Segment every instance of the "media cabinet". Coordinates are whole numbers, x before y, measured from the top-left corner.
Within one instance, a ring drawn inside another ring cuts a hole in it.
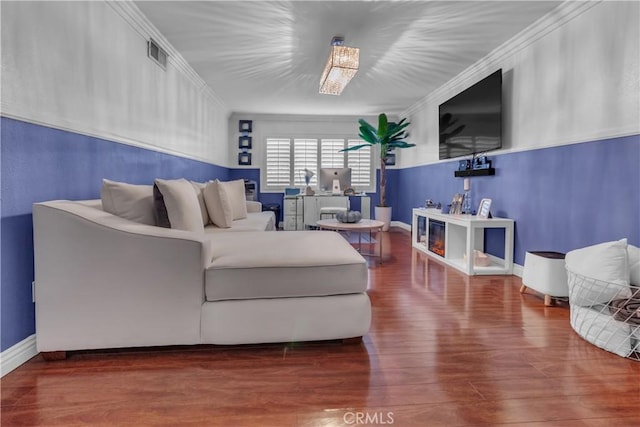
[[[504,218],[479,218],[473,215],[467,215],[443,214],[437,209],[414,208],[412,218],[412,246],[432,257],[469,275],[508,275],[513,273],[514,220]],[[474,265],[474,249],[484,252],[484,241],[485,229],[497,228],[504,229],[504,258],[488,255],[488,266]],[[438,254],[429,249],[430,239],[436,238],[435,232],[438,228],[442,229],[444,224],[443,242],[437,242],[441,247],[444,243],[444,254]],[[430,221],[434,223],[435,231],[429,225]]]

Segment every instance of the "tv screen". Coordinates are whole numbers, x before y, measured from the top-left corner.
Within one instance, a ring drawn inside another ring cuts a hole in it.
[[[499,70],[445,102],[439,106],[439,159],[445,159],[479,154],[489,151],[498,149],[502,147],[502,122],[501,118],[502,106],[502,70]]]

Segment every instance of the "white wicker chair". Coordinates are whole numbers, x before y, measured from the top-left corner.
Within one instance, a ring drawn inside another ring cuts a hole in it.
[[[599,280],[581,275],[567,268],[569,289],[570,317],[570,323],[575,332],[589,342],[603,349],[624,357],[640,361],[640,285],[623,285]]]

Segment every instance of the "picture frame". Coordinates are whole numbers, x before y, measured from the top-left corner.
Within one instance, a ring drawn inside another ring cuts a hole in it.
[[[239,149],[251,149],[252,147],[252,137],[250,136],[245,135],[243,136],[239,136]]]
[[[385,161],[385,165],[389,165],[392,166],[396,165],[396,157],[395,153],[388,153],[386,158]]]
[[[241,165],[251,165],[252,157],[251,153],[243,152],[242,152],[238,154],[238,164]]]
[[[246,132],[251,133],[252,131],[252,120],[239,120],[239,132]]]
[[[487,198],[483,198],[480,202],[477,212],[477,217],[486,219],[490,217],[490,210],[492,202],[492,199]]]
[[[457,215],[462,213],[462,206],[464,198],[464,194],[456,193],[453,197],[451,205],[448,213],[451,214]]]

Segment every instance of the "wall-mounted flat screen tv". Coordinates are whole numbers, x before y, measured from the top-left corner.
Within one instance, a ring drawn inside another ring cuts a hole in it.
[[[445,102],[439,106],[439,158],[444,159],[482,154],[502,147],[502,70],[498,70],[492,74]]]

